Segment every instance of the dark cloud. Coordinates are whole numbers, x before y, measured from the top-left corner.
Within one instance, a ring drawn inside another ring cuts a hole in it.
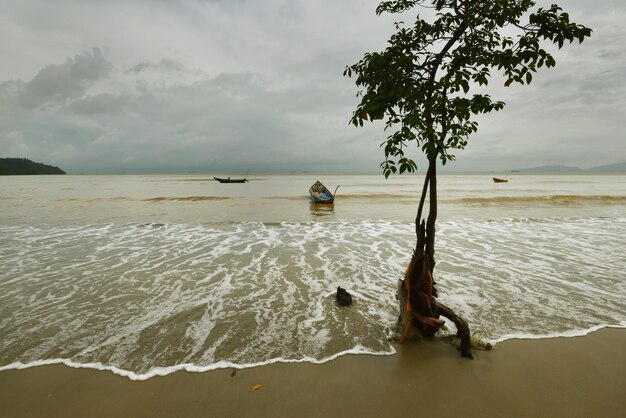
[[[0,118],[0,153],[50,162],[72,172],[189,171],[315,171],[377,171],[383,155],[379,145],[387,134],[379,122],[357,129],[347,123],[356,104],[354,79],[342,78],[343,67],[359,60],[366,51],[383,50],[396,16],[375,17],[376,1],[312,2],[301,0],[266,2],[250,0],[233,2],[185,0],[178,2],[65,2],[58,4],[34,0],[37,7],[16,2],[3,9],[4,23],[0,28],[0,52],[10,64],[0,68]],[[494,98],[508,102],[505,110],[479,119],[480,128],[465,151],[458,151],[453,170],[500,169],[559,163],[584,167],[626,160],[623,115],[626,111],[626,28],[620,23],[626,19],[626,3],[616,0],[593,3],[581,0],[570,0],[563,4],[574,19],[595,29],[591,40],[554,51],[558,67],[539,72],[531,85],[506,88],[495,78],[489,89]],[[7,39],[20,39],[20,48],[15,48]],[[550,6],[551,0],[541,0],[541,5]]]
[[[16,105],[19,95],[7,99],[4,103],[12,121],[0,129],[9,148],[15,152],[29,151],[29,155],[70,167],[73,172],[111,171],[116,172],[150,171],[231,170],[244,168],[256,171],[298,171],[316,162],[318,168],[337,171],[346,170],[346,156],[359,157],[360,162],[349,167],[364,166],[373,161],[360,150],[351,150],[354,141],[341,139],[361,137],[372,128],[359,131],[353,130],[347,124],[350,107],[332,87],[321,85],[313,89],[304,81],[283,85],[283,80],[255,73],[223,73],[212,76],[192,71],[173,61],[164,66],[143,63],[139,72],[117,69],[107,62],[104,66],[109,70],[105,77],[83,80],[79,97],[55,95],[46,97],[48,104],[28,109]],[[5,91],[24,88],[24,83],[8,82],[2,85]],[[195,74],[195,79],[185,79],[190,74]],[[341,136],[331,133],[344,131]],[[373,141],[371,147],[378,148]]]
[[[184,68],[181,64],[173,60],[169,59],[163,59],[157,63],[149,62],[145,62],[135,65],[127,70],[132,73],[137,73],[148,70],[166,71],[173,72],[177,72],[183,70]]]
[[[31,81],[25,84],[21,97],[22,103],[31,107],[40,105],[50,101],[58,101],[70,98],[81,96],[89,85],[100,78],[108,74],[110,66],[102,55],[99,49],[95,48],[90,51],[76,55],[73,59],[69,57],[63,65],[49,65],[41,70]]]
[[[107,114],[111,115],[124,113],[128,110],[129,98],[118,94],[104,93],[77,99],[71,102],[68,107],[72,111],[79,114],[89,115],[102,114]]]

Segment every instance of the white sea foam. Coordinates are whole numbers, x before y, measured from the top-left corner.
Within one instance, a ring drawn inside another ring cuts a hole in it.
[[[31,228],[3,227],[3,236],[11,240],[13,251],[2,256],[2,326],[5,335],[0,345],[4,364],[38,364],[50,357],[74,364],[102,364],[109,370],[137,378],[153,375],[153,370],[200,370],[282,361],[323,361],[345,352],[392,353],[394,348],[386,341],[386,331],[395,321],[394,287],[406,264],[413,239],[410,224],[398,222],[362,222],[343,221],[328,223],[290,223],[268,224],[252,222],[203,226],[165,225],[159,228],[141,228],[136,225],[99,225],[77,228]],[[468,319],[474,331],[493,343],[508,338],[577,335],[602,326],[624,326],[624,272],[613,268],[623,264],[624,218],[610,219],[553,219],[445,222],[440,224],[437,275],[440,300]],[[356,306],[340,310],[334,303],[334,291],[339,284],[352,290]]]
[[[27,363],[17,362],[0,366],[0,371],[9,370],[18,370],[48,365],[62,364],[74,368],[90,369],[111,372],[134,381],[140,381],[159,376],[165,376],[179,371],[192,372],[204,372],[221,369],[244,369],[278,363],[302,363],[323,364],[345,355],[369,355],[384,356],[393,355],[397,352],[394,347],[390,345],[390,350],[386,352],[373,351],[363,347],[357,347],[320,359],[308,357],[297,359],[289,359],[277,358],[263,362],[238,364],[226,361],[222,361],[206,366],[200,366],[193,364],[177,364],[173,366],[152,368],[148,372],[139,374],[132,371],[98,363],[80,363],[67,359],[56,359],[38,360]],[[507,335],[495,340],[487,341],[493,344],[512,339],[538,339],[583,336],[604,328],[626,328],[626,321],[618,326],[600,325],[583,330],[571,330],[565,332],[541,335],[527,334],[529,335],[515,334]]]
[[[386,352],[373,351],[363,347],[358,346],[351,349],[320,359],[309,357],[305,357],[297,359],[289,359],[277,358],[264,362],[237,364],[226,361],[222,361],[206,366],[200,366],[192,364],[177,364],[173,366],[152,368],[148,372],[140,374],[113,366],[106,365],[99,363],[81,363],[66,359],[51,359],[34,361],[27,363],[17,362],[0,367],[0,371],[9,370],[18,370],[41,366],[61,364],[74,368],[94,369],[95,370],[108,371],[121,376],[126,377],[134,381],[140,381],[159,376],[165,376],[179,371],[194,372],[205,372],[220,369],[243,369],[262,366],[277,363],[303,363],[322,364],[328,362],[345,355],[367,355],[386,356],[395,354],[397,352],[392,346],[390,351]]]
[[[414,240],[411,222],[371,220],[333,220],[322,222],[242,222],[146,226],[142,224],[44,225],[34,226],[0,225],[0,330],[0,370],[56,363],[109,370],[136,380],[180,370],[201,371],[227,367],[239,368],[276,362],[324,362],[346,353],[392,354],[395,350],[386,337],[398,314],[394,289],[406,266]],[[581,335],[603,326],[626,327],[626,260],[623,253],[626,217],[602,218],[552,218],[448,221],[438,223],[436,278],[441,300],[468,320],[473,332],[494,343],[505,339]],[[352,292],[355,303],[351,308],[338,308],[333,297],[337,285]]]

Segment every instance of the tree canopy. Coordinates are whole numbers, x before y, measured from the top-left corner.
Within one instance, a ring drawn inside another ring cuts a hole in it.
[[[362,126],[365,120],[385,120],[385,129],[392,132],[381,145],[384,149],[385,159],[381,166],[386,177],[393,173],[413,172],[417,163],[405,154],[405,149],[413,141],[422,149],[430,161],[440,159],[443,164],[454,159],[453,150],[462,149],[467,145],[468,137],[478,129],[475,115],[501,110],[504,106],[503,101],[494,101],[489,94],[474,91],[481,86],[487,86],[495,75],[500,75],[505,86],[531,83],[533,76],[541,67],[553,67],[556,59],[541,44],[548,41],[560,48],[567,42],[582,41],[591,34],[591,29],[570,21],[569,15],[557,5],[532,11],[536,3],[531,0],[392,0],[379,3],[375,13],[401,13],[418,8],[418,13],[412,25],[395,22],[396,31],[388,41],[388,47],[382,52],[367,53],[358,63],[345,67],[344,76],[356,76],[356,85],[361,88],[357,95],[361,99],[350,121],[356,126]]]
[[[582,41],[591,34],[591,29],[570,21],[568,14],[557,5],[534,10],[535,3],[531,0],[389,0],[379,4],[376,13],[401,13],[415,9],[419,11],[411,26],[399,21],[385,51],[366,54],[358,63],[346,67],[343,75],[355,76],[361,99],[350,121],[361,127],[366,120],[385,120],[385,129],[392,131],[383,143],[385,160],[381,165],[384,175],[415,171],[418,165],[404,152],[413,142],[422,149],[429,161],[415,221],[416,243],[411,260],[398,289],[398,299],[401,303],[398,328],[402,330],[401,342],[408,338],[415,325],[423,335],[434,335],[443,324],[441,314],[455,323],[461,343],[459,349],[463,357],[471,358],[469,325],[452,310],[438,301],[433,277],[435,228],[437,216],[437,161],[446,162],[454,159],[453,151],[466,147],[469,136],[478,130],[476,116],[504,108],[503,101],[495,101],[483,90],[497,74],[507,87],[514,83],[527,84],[532,82],[534,74],[542,67],[555,66],[554,56],[542,47],[543,43],[555,44],[560,48],[567,42]],[[422,210],[429,189],[429,210],[427,222],[422,219]]]

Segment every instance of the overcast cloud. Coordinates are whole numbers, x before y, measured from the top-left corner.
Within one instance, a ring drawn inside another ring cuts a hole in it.
[[[344,67],[359,60],[365,52],[383,49],[397,17],[376,17],[374,11],[378,1],[240,0],[128,1],[0,1],[0,157],[23,157],[56,165],[71,173],[163,171],[237,172],[320,171],[377,171],[383,155],[379,145],[385,136],[381,122],[358,129],[347,123],[356,102],[354,80],[342,77]],[[622,0],[560,0],[574,21],[593,28],[592,38],[579,45],[569,45],[555,52],[557,67],[539,72],[531,85],[505,88],[494,78],[493,96],[508,103],[504,110],[481,119],[479,132],[471,138],[467,149],[457,153],[456,170],[497,170],[551,164],[573,165],[583,168],[626,161],[626,25],[626,3]]]

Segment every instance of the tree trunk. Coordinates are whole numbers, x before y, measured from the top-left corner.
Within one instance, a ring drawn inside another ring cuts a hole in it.
[[[404,280],[399,281],[398,292],[397,296],[400,303],[400,314],[398,320],[398,331],[403,330],[400,342],[404,342],[410,337],[413,330],[417,330],[422,336],[431,337],[444,325],[444,321],[440,319],[440,316],[448,317],[457,327],[457,336],[462,340],[459,349],[463,357],[473,358],[470,349],[470,332],[466,321],[459,317],[449,308],[437,301],[437,292],[434,286],[433,271],[435,264],[434,255],[435,225],[437,214],[436,156],[429,158],[429,167],[424,184],[416,219],[416,247],[406,271]],[[429,212],[427,222],[420,218],[428,187],[430,187],[429,206]]]

